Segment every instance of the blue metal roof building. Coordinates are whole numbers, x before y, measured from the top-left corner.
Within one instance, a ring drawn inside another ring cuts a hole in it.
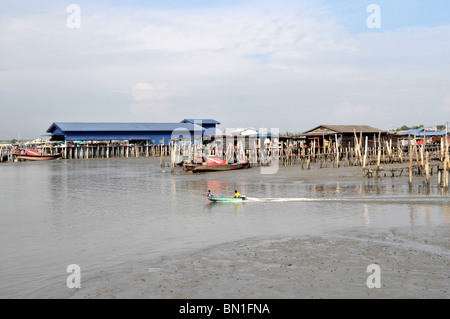
[[[168,145],[171,139],[182,137],[200,137],[205,133],[205,128],[199,125],[190,123],[103,123],[105,122],[95,123],[65,122],[54,122],[46,132],[52,135],[52,140],[67,141],[101,141],[122,140],[146,142],[150,144],[161,144]]]
[[[403,135],[408,135],[408,134],[413,136],[414,135],[421,137],[428,136],[443,136],[448,132],[444,131],[426,131],[422,128],[423,129],[410,129],[404,132]]]

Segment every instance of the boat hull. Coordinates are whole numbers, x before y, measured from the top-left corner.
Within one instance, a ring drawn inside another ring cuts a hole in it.
[[[19,155],[15,157],[20,160],[33,161],[39,161],[56,160],[61,158],[62,156],[62,154],[57,154],[53,155]]]
[[[215,165],[193,164],[184,164],[184,169],[191,172],[195,173],[200,172],[221,171],[235,170],[240,169],[248,168],[249,167],[249,163],[235,163],[231,164]]]
[[[239,198],[229,197],[217,197],[214,196],[209,198],[209,200],[213,202],[241,202],[245,200],[247,199],[245,198],[247,197],[243,196]]]

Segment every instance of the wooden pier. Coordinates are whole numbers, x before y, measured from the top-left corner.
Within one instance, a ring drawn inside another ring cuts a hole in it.
[[[169,156],[169,147],[164,145],[152,145],[148,146],[128,145],[82,145],[80,146],[58,147],[51,148],[51,153],[54,154],[64,151],[62,158],[65,159],[97,159],[136,157]]]
[[[415,136],[410,136],[406,147],[397,140],[381,139],[380,135],[370,137],[355,133],[352,141],[342,144],[337,136],[320,145],[318,140],[310,140],[308,144],[293,137],[260,138],[245,136],[219,137],[211,137],[207,140],[183,140],[171,141],[169,145],[147,145],[108,143],[101,143],[71,144],[55,146],[42,145],[38,150],[43,153],[54,154],[64,152],[62,158],[67,160],[139,157],[161,157],[161,166],[165,165],[164,160],[165,156],[173,171],[176,165],[184,161],[195,162],[200,159],[204,159],[210,156],[217,156],[223,158],[229,163],[248,161],[251,166],[266,166],[275,163],[282,166],[290,166],[297,165],[303,170],[309,170],[313,162],[321,168],[357,166],[361,167],[361,176],[366,178],[401,177],[408,174],[410,186],[414,176],[419,176],[424,178],[427,185],[431,184],[430,180],[434,176],[438,176],[438,185],[448,189],[448,183],[450,166],[449,157],[449,137],[445,136],[437,143],[423,143],[419,145]],[[9,147],[0,147],[0,154],[9,161],[13,160],[13,148]],[[387,164],[392,165],[386,169]]]
[[[444,136],[439,142],[427,143],[426,139],[419,145],[417,136],[411,136],[401,144],[399,140],[381,139],[380,133],[371,139],[366,135],[364,139],[361,134],[354,133],[354,140],[346,145],[340,145],[338,136],[319,146],[314,139],[308,144],[293,137],[285,137],[280,144],[280,164],[286,166],[301,165],[301,169],[310,169],[310,162],[318,163],[320,168],[358,166],[362,167],[362,176],[376,180],[381,177],[401,177],[404,172],[409,175],[409,185],[412,186],[414,176],[424,177],[428,188],[431,184],[431,176],[438,175],[437,182],[438,186],[448,190],[449,170],[450,170],[449,153],[450,136]],[[380,165],[389,166],[385,169]]]
[[[149,157],[168,156],[170,151],[169,146],[163,145],[131,145],[109,144],[80,144],[82,145],[64,146],[58,146],[48,145],[13,147],[14,146],[2,147],[0,149],[1,156],[8,155],[3,161],[14,161],[16,151],[27,149],[36,150],[43,154],[54,154],[63,153],[61,159],[73,160],[88,159],[102,159],[128,157]]]

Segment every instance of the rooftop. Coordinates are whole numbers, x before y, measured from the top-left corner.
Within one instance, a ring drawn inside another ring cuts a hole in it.
[[[356,131],[358,134],[359,132],[366,133],[381,133],[385,131],[366,125],[320,125],[310,130],[306,131],[301,135],[314,135],[346,133],[353,133]]]
[[[84,122],[55,122],[48,128],[47,133],[52,133],[58,129],[62,132],[91,132],[114,131],[128,132],[145,131],[173,131],[177,129],[186,129],[192,131],[200,131],[204,130],[201,126],[190,123],[131,123],[97,122],[92,122],[88,123]]]

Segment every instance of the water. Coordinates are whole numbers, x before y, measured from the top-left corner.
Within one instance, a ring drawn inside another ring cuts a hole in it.
[[[173,175],[161,170],[159,160],[154,158],[6,163],[0,164],[0,281],[0,298],[67,298],[73,293],[66,285],[68,264],[78,264],[82,268],[82,285],[93,287],[103,282],[105,273],[138,273],[149,267],[156,267],[163,260],[195,252],[214,245],[252,238],[282,237],[327,234],[358,228],[373,231],[385,230],[393,227],[423,227],[448,226],[450,222],[450,198],[434,186],[428,196],[418,187],[411,195],[405,182],[387,179],[377,182],[336,182],[308,183],[296,177],[299,167],[281,168],[276,175],[261,175],[258,168],[237,171],[188,174],[177,169]],[[233,194],[235,189],[249,197],[248,201],[240,203],[214,203],[207,201],[204,195],[209,188],[216,194],[228,196]]]

